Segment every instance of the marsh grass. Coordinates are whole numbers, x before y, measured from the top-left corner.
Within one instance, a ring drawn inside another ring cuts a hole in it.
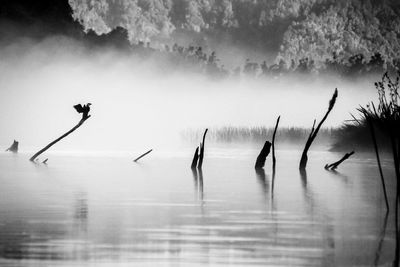
[[[220,143],[255,143],[260,144],[265,142],[266,138],[272,137],[275,127],[271,125],[271,127],[240,127],[228,126],[209,129],[208,138],[209,142]],[[297,127],[280,127],[276,134],[276,142],[281,145],[286,144],[296,146],[303,146],[305,141],[308,137],[309,133],[309,129]],[[334,138],[336,131],[334,128],[322,128],[316,141],[317,145],[325,146],[329,146]],[[181,132],[181,139],[188,142],[196,142],[201,138],[203,133],[201,129],[188,129]]]
[[[357,110],[361,113],[363,119],[367,122],[370,127],[374,145],[376,149],[377,159],[379,167],[381,168],[380,164],[377,140],[374,133],[374,129],[376,128],[381,131],[384,135],[383,139],[390,143],[397,183],[396,187],[395,210],[396,243],[395,258],[393,264],[395,266],[399,266],[400,246],[399,229],[398,225],[399,221],[398,216],[398,206],[400,199],[400,168],[399,164],[400,140],[400,108],[399,104],[400,100],[399,91],[400,71],[395,79],[393,79],[386,72],[383,76],[381,81],[375,83],[375,86],[378,92],[379,102],[377,108],[373,102],[365,107],[361,107]],[[383,174],[381,172],[382,184],[385,191],[385,186]]]

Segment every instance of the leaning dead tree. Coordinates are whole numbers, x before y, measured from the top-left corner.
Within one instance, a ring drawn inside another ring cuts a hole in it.
[[[82,118],[81,119],[76,126],[75,126],[70,130],[55,140],[50,143],[42,149],[40,150],[30,158],[30,161],[34,162],[37,157],[41,154],[43,153],[55,144],[57,143],[80,127],[85,121],[91,117],[89,114],[91,102],[87,104],[82,106],[81,104],[75,105],[74,108],[75,108],[77,112],[82,114]]]
[[[339,160],[331,164],[326,164],[324,168],[328,170],[336,170],[336,169],[340,164],[351,156],[356,152],[353,151],[349,153],[347,153]]]
[[[276,166],[275,147],[275,140],[276,134],[280,119],[280,115],[277,120],[273,134],[272,141],[272,168],[274,174]]]
[[[299,166],[300,171],[301,170],[305,170],[307,164],[308,158],[307,154],[321,127],[324,122],[333,108],[335,104],[338,94],[338,92],[336,88],[334,92],[334,93],[329,103],[329,106],[327,111],[325,115],[316,128],[315,127],[316,120],[315,119],[310,133],[310,134],[303,150]]]
[[[272,142],[266,141],[256,160],[255,167],[255,169],[259,169],[263,168],[265,164],[266,158],[269,154],[271,149],[271,143]]]
[[[18,151],[19,142],[15,140],[14,139],[13,144],[5,151],[11,151],[9,152],[17,153]]]
[[[135,159],[134,162],[136,162],[143,157],[152,152],[153,149],[151,149],[149,150]]]
[[[204,150],[205,138],[208,131],[208,129],[206,129],[203,135],[203,137],[202,141],[199,146],[199,147],[196,148],[192,162],[191,167],[193,169],[197,167],[199,169],[203,168],[202,167],[204,156]]]

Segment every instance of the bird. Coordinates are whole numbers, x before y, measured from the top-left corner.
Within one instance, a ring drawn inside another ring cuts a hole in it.
[[[88,116],[89,110],[90,112],[90,107],[91,103],[88,103],[84,105],[78,104],[73,106],[76,110],[78,113],[82,113],[82,116],[85,118],[89,117]]]

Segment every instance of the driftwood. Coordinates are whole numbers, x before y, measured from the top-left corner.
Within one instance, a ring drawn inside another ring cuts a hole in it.
[[[47,158],[41,163],[46,164],[47,164],[48,158]]]
[[[50,143],[42,149],[40,150],[30,158],[30,161],[34,162],[37,157],[55,144],[63,139],[80,127],[85,121],[91,117],[92,116],[88,114],[90,110],[90,103],[87,104],[83,106],[79,104],[74,106],[78,113],[82,113],[82,117],[81,119],[76,126],[75,126],[70,130],[55,140]]]
[[[324,168],[328,170],[336,170],[336,169],[340,164],[351,156],[356,152],[353,151],[349,153],[347,153],[338,161],[331,164],[326,164]]]
[[[14,139],[13,144],[5,151],[9,151],[14,153],[18,153],[18,150],[19,142],[15,140]]]
[[[272,168],[274,174],[276,166],[275,147],[275,140],[276,134],[280,119],[280,115],[277,120],[273,134],[272,141]]]
[[[306,167],[308,159],[307,153],[317,135],[319,130],[333,108],[335,104],[338,94],[338,92],[336,88],[334,92],[334,93],[329,103],[329,106],[327,111],[323,118],[320,122],[316,128],[314,128],[315,126],[316,121],[315,119],[310,133],[310,134],[303,150],[300,162],[299,167],[300,170],[304,170]]]
[[[150,150],[141,155],[134,160],[134,162],[138,162],[137,161],[151,152],[152,152],[152,149],[150,149]]]
[[[271,147],[271,143],[268,141],[266,141],[256,160],[255,167],[255,169],[259,169],[264,167],[266,159],[267,156],[269,155]]]
[[[193,158],[191,166],[192,169],[196,168],[201,169],[202,167],[204,156],[204,150],[205,138],[208,131],[208,129],[206,129],[203,135],[203,137],[202,141],[198,147],[196,149]]]

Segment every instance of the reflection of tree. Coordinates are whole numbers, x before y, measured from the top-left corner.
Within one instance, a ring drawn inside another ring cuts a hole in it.
[[[334,249],[335,245],[334,232],[334,228],[329,217],[327,213],[322,213],[322,222],[320,222],[316,225],[321,225],[322,229],[322,239],[324,251],[323,260],[323,264],[320,266],[329,266],[333,264],[334,260]],[[306,205],[306,211],[310,216],[313,221],[320,220],[318,217],[316,219],[314,212],[315,204],[315,200],[314,195],[310,189],[310,185],[308,182],[308,176],[307,171],[304,169],[300,171],[300,176],[302,185],[303,193]]]

